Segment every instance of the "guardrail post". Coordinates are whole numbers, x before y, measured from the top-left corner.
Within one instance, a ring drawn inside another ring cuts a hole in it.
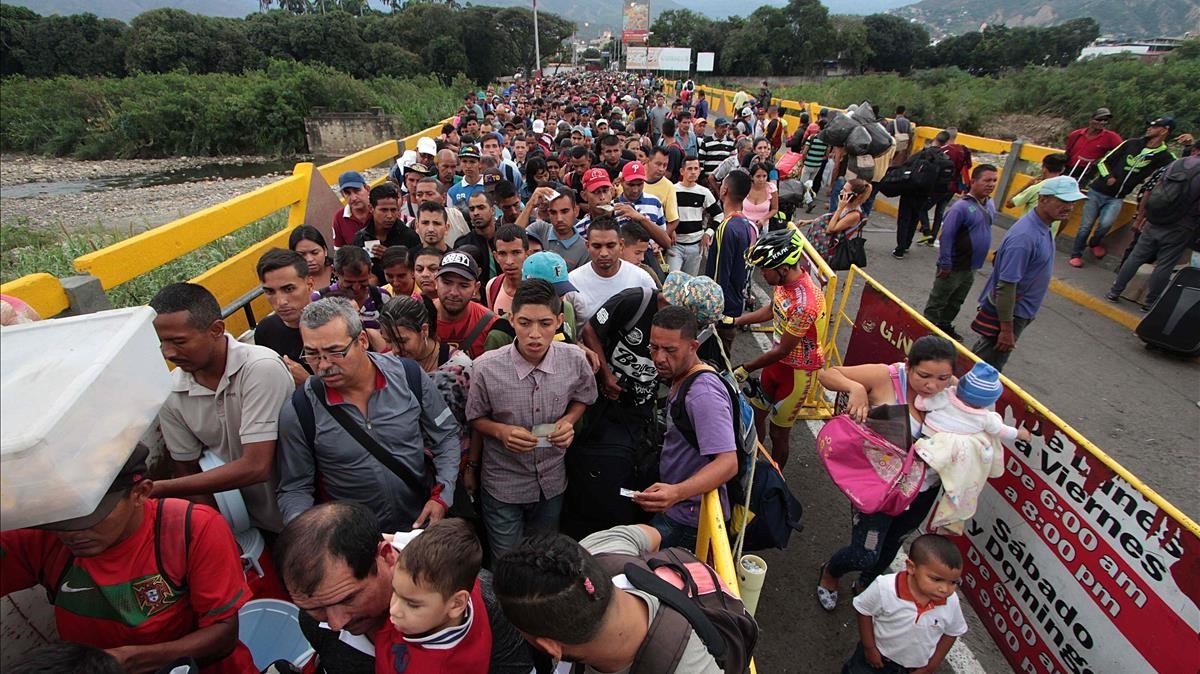
[[[69,308],[63,312],[62,316],[74,316],[93,313],[114,308],[106,294],[99,278],[89,274],[84,274],[61,279],[60,282],[69,301]]]
[[[998,211],[1008,199],[1010,190],[1020,162],[1020,155],[1024,142],[1018,139],[1012,141],[1009,153],[1006,157],[999,183],[995,192],[997,196],[993,199],[998,205]]]

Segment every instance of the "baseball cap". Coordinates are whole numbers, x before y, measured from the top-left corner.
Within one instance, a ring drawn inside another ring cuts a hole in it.
[[[435,139],[428,137],[423,137],[418,139],[416,147],[419,154],[437,155],[437,145]]]
[[[495,168],[488,168],[482,172],[481,177],[484,188],[487,191],[491,191],[495,189],[495,185],[505,179],[499,169]]]
[[[541,279],[551,283],[555,290],[560,295],[578,290],[569,280],[568,268],[564,259],[556,253],[548,251],[541,251],[527,257],[522,266],[522,279]]]
[[[717,117],[715,121],[715,126],[718,127],[727,126],[730,124],[730,120],[725,117]]]
[[[1093,119],[1107,119],[1113,116],[1112,112],[1108,108],[1100,107],[1094,111],[1091,117]]]
[[[477,160],[481,158],[480,150],[475,146],[471,144],[468,144],[461,147],[458,154],[459,158],[469,158]]]
[[[42,525],[34,528],[57,531],[76,531],[92,528],[105,519],[125,495],[126,490],[143,480],[147,471],[147,459],[150,451],[145,445],[138,443],[95,509],[87,515]]]
[[[464,252],[456,250],[451,250],[442,257],[436,277],[440,277],[447,274],[456,274],[473,281],[478,280],[479,276],[479,267],[472,256]]]
[[[751,106],[747,105],[747,106],[743,108],[741,112],[741,116],[747,117],[752,115],[753,111]]]
[[[598,119],[597,119],[595,123],[596,127],[602,126],[600,125],[608,126],[608,120],[602,117]]]
[[[485,141],[488,139],[495,140],[498,144],[503,145],[504,143],[504,136],[498,132],[491,132],[484,136]]]
[[[622,166],[621,175],[623,182],[628,182],[636,180],[646,181],[648,178],[645,166],[640,161],[631,161]]]
[[[571,128],[571,133],[573,134],[577,132],[581,135],[586,136],[588,135],[587,130],[581,125],[577,125]]]
[[[1162,116],[1151,121],[1147,126],[1159,126],[1164,127],[1170,130],[1174,129],[1176,124],[1174,119],[1170,117]]]
[[[607,171],[602,168],[592,168],[585,172],[582,179],[582,185],[585,191],[593,192],[602,187],[606,186],[611,187],[612,183]]]
[[[541,119],[535,119],[532,124],[532,132],[536,134],[540,134],[544,133],[545,129],[545,121]]]
[[[1068,176],[1058,176],[1042,181],[1039,196],[1052,196],[1068,202],[1072,202],[1085,199],[1087,196],[1080,191],[1076,179]]]
[[[347,171],[340,175],[338,181],[338,188],[339,192],[348,188],[360,189],[366,187],[366,181],[362,174],[356,171]]]

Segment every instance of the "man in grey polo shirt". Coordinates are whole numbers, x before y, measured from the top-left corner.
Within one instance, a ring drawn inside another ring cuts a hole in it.
[[[368,352],[367,338],[354,305],[344,298],[327,298],[309,304],[301,314],[300,328],[304,343],[304,358],[316,374],[301,389],[303,397],[283,403],[279,424],[280,441],[278,502],[286,523],[314,505],[317,469],[330,500],[354,501],[373,509],[385,531],[406,531],[443,518],[452,501],[460,460],[459,427],[431,379],[423,372],[418,372],[420,392],[412,389],[402,359]],[[424,449],[428,443],[434,462],[434,487],[417,490],[364,447],[330,413],[332,407],[341,408],[403,468],[427,485]],[[318,377],[325,391],[322,401],[312,386]],[[302,413],[311,420],[311,427],[301,420]]]
[[[294,381],[278,354],[266,347],[242,344],[226,332],[217,299],[205,287],[188,283],[175,283],[162,288],[149,303],[158,314],[154,322],[163,356],[177,367],[172,373],[172,392],[158,414],[161,431],[172,462],[174,479],[154,481],[153,498],[198,496],[236,489],[240,490],[253,525],[272,534],[281,531],[283,523],[275,501],[273,477],[279,409],[294,390]],[[199,466],[200,455],[207,449],[225,464],[203,473]]]

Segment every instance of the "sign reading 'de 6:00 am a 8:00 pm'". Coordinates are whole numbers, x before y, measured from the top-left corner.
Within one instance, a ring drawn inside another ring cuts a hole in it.
[[[1007,423],[1031,429],[1033,441],[1006,443],[1003,476],[990,481],[963,536],[953,538],[964,553],[963,591],[1015,671],[1025,673],[1131,673],[1135,672],[1194,673],[1200,670],[1200,539],[1194,523],[1163,502],[1153,502],[1133,476],[1123,475],[1099,458],[1097,449],[1019,389],[1007,385],[995,408]],[[864,288],[844,364],[900,362],[914,340],[931,332],[910,309],[870,282]],[[966,372],[973,362],[961,354],[955,372]]]

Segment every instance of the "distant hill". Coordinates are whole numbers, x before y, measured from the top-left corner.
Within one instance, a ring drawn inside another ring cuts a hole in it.
[[[1055,25],[1074,18],[1091,17],[1101,25],[1101,34],[1136,38],[1180,36],[1187,32],[1200,32],[1200,4],[1191,0],[1060,0],[1053,2],[1046,0],[922,0],[914,4],[895,9],[891,13],[927,25],[935,38],[978,30],[984,24],[1004,24],[1010,27]]]
[[[114,18],[127,22],[139,14],[149,10],[165,7],[173,7],[197,14],[212,16],[235,17],[240,18],[259,10],[258,0],[5,0],[7,4],[27,7],[42,15],[91,13],[103,18]]]
[[[5,0],[11,4],[24,6],[44,15],[56,14],[65,15],[86,12],[127,21],[147,10],[163,7],[174,7],[195,13],[213,16],[241,17],[259,10],[258,0]],[[619,1],[597,2],[593,0],[539,0],[539,8],[562,16],[579,24],[583,36],[599,34],[593,27],[607,28],[619,30],[621,18]],[[734,15],[746,16],[762,3],[781,7],[787,0],[768,0],[764,2],[731,2],[727,0],[690,0],[685,3],[668,0],[654,0],[650,3],[654,17],[666,10],[688,8],[718,19]],[[869,14],[903,6],[913,0],[823,0],[832,14]],[[530,0],[469,0],[474,4],[503,6],[531,6]],[[590,25],[585,35],[582,27],[585,22]],[[372,5],[381,9],[382,3],[377,0]]]

